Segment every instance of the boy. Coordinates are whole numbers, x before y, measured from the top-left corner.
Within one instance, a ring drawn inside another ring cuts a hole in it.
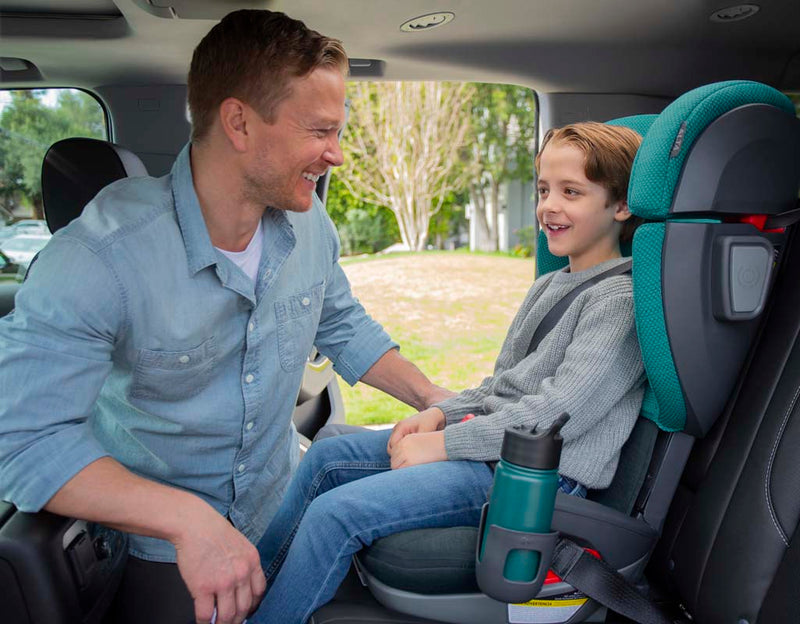
[[[499,459],[504,430],[512,425],[547,427],[563,411],[573,416],[563,430],[564,444],[560,468],[560,488],[568,494],[585,496],[587,488],[605,489],[613,478],[621,449],[639,414],[643,391],[643,367],[634,328],[630,275],[610,276],[582,292],[532,353],[527,353],[534,331],[549,310],[578,284],[623,262],[618,244],[632,235],[631,217],[626,203],[628,178],[641,137],[630,129],[583,122],[547,133],[535,162],[538,178],[537,219],[547,235],[550,252],[569,258],[569,268],[537,279],[512,323],[492,374],[476,388],[467,390],[397,424],[391,432],[371,432],[326,439],[314,444],[304,459],[270,527],[258,546],[270,590],[250,623],[301,623],[332,597],[347,572],[353,554],[382,536],[412,529],[477,524],[493,478],[489,462]]]

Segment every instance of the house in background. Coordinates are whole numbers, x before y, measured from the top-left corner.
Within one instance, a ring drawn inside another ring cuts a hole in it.
[[[520,242],[518,236],[514,233],[519,229],[530,226],[536,226],[534,192],[534,182],[523,183],[515,180],[504,184],[500,187],[499,202],[498,227],[498,251],[510,251]],[[466,214],[469,224],[469,245],[470,251],[494,251],[489,232],[483,226],[482,220],[475,215],[475,208],[471,203],[466,206]]]

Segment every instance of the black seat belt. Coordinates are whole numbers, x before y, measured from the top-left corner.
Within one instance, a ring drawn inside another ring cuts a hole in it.
[[[591,555],[582,547],[568,539],[560,538],[553,553],[551,568],[562,580],[601,604],[639,624],[688,624],[688,620],[681,617],[673,619],[664,612],[662,608],[640,593],[628,580],[607,564]]]
[[[542,340],[557,324],[565,312],[571,304],[581,293],[605,279],[612,276],[625,274],[631,271],[632,262],[629,258],[627,261],[602,272],[580,284],[568,293],[551,308],[536,328],[527,351],[526,356],[536,350]]]

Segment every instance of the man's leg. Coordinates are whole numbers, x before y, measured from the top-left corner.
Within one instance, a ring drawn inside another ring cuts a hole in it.
[[[176,564],[152,562],[130,556],[126,564],[123,578],[112,607],[112,617],[109,621],[119,624],[189,624],[195,621],[194,603],[179,572]]]
[[[305,505],[305,513],[296,528],[293,542],[260,608],[248,622],[255,624],[278,622],[285,624],[300,624],[306,622],[313,612],[330,600],[347,572],[352,555],[378,538],[402,531],[421,528],[477,525],[493,476],[490,468],[484,462],[446,461],[377,473],[356,482],[345,483],[320,495]],[[336,480],[336,467],[329,465],[325,478]]]

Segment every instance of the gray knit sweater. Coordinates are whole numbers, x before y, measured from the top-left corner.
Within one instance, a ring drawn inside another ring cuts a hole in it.
[[[572,417],[562,430],[564,442],[559,472],[595,490],[609,486],[616,470],[621,448],[630,434],[640,410],[644,386],[642,359],[635,331],[631,279],[629,274],[609,277],[578,295],[557,324],[543,339],[535,351],[525,357],[535,329],[553,305],[579,284],[626,259],[614,259],[574,274],[565,270],[548,274],[535,281],[513,321],[495,365],[494,373],[478,386],[437,404],[446,416],[445,443],[449,460],[498,461],[505,428],[512,425],[547,427],[564,411]],[[476,418],[460,423],[467,413],[474,413]]]

